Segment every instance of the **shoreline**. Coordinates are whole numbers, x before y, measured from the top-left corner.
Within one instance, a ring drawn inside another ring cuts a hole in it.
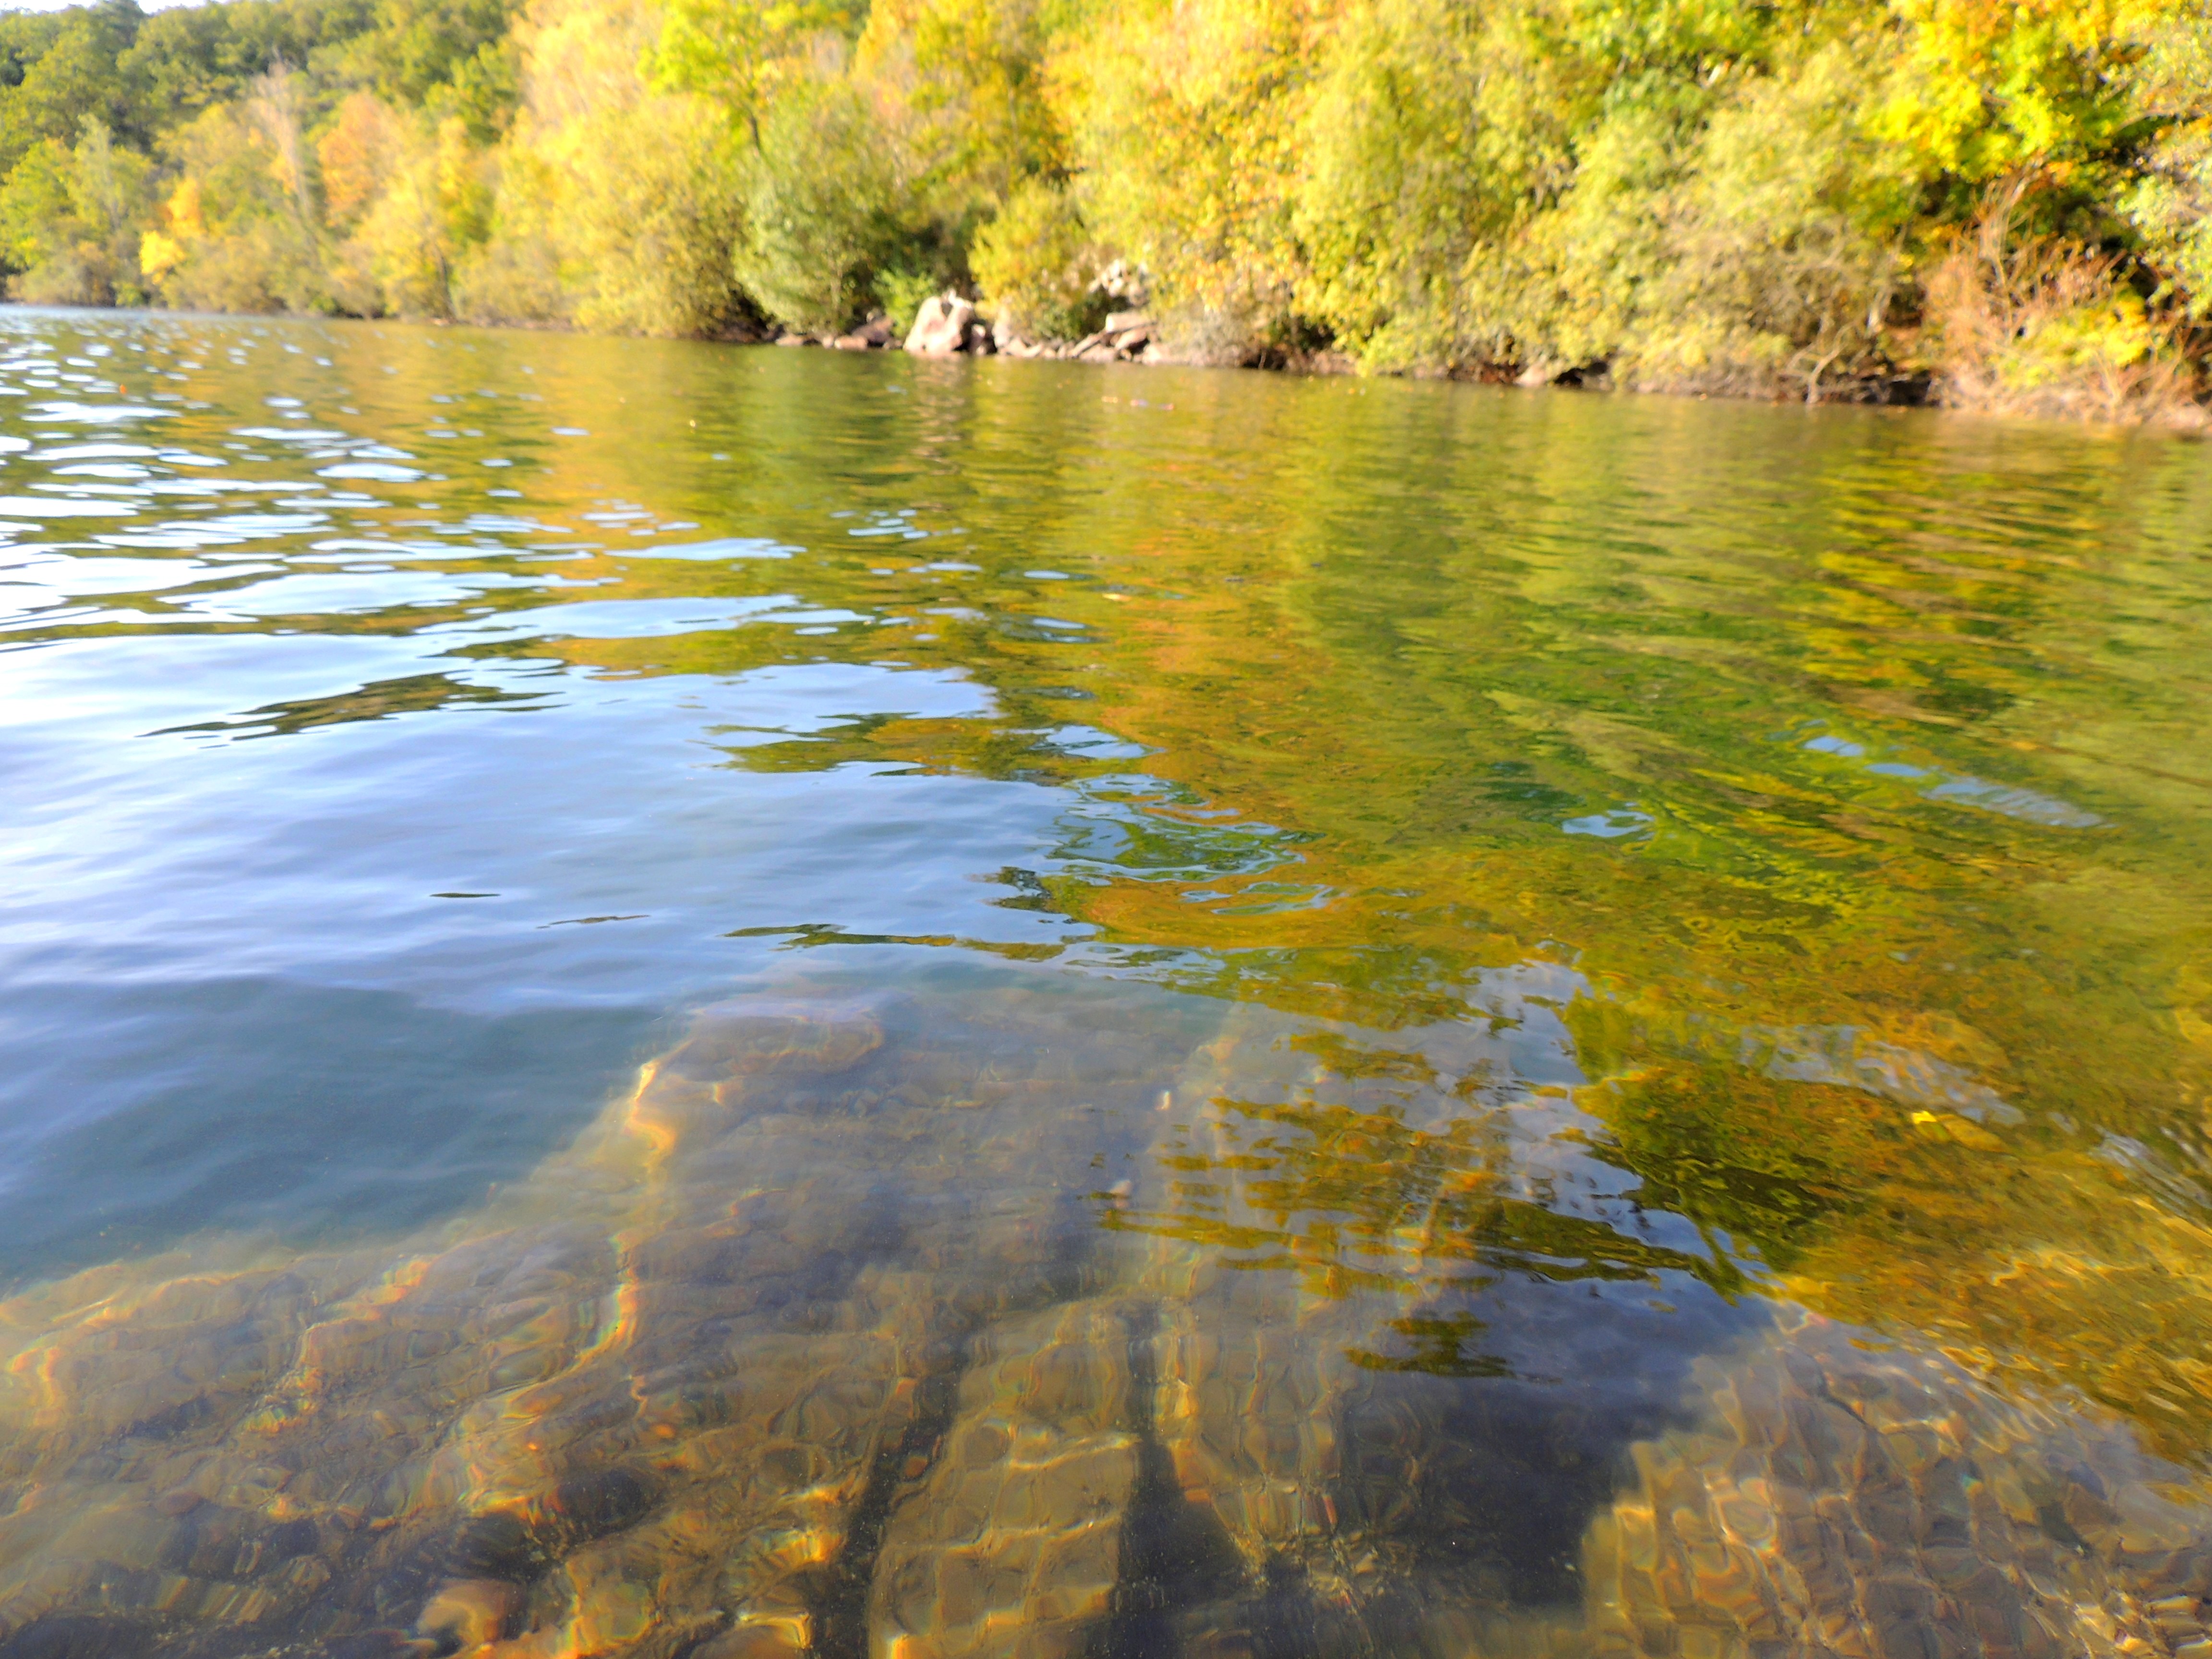
[[[1940,378],[1926,371],[1838,383],[1833,392],[1802,398],[1759,390],[1619,384],[1604,364],[1544,374],[1503,365],[1461,368],[1424,366],[1401,370],[1364,370],[1351,355],[1328,349],[1305,353],[1267,354],[1239,360],[1164,351],[1149,335],[1133,352],[1101,340],[1102,332],[1076,342],[1023,343],[1028,349],[964,347],[951,351],[915,352],[896,343],[860,346],[853,336],[723,337],[715,343],[796,349],[897,351],[921,356],[1005,357],[1024,362],[1059,362],[1088,365],[1223,369],[1321,378],[1361,378],[1483,385],[1529,391],[1556,391],[1764,404],[1771,407],[1914,409],[1991,418],[2121,430],[2139,428],[2188,436],[2212,433],[2212,402],[2184,401],[2118,416],[2031,400],[2007,404],[1945,398]]]
[[[775,334],[750,327],[711,334],[651,335],[589,330],[560,321],[355,316],[301,312],[217,312],[162,307],[48,305],[0,299],[0,313],[74,317],[167,319],[254,323],[276,322],[524,332],[617,341],[646,339],[714,346],[811,349],[871,355],[1078,364],[1091,368],[1194,368],[1303,377],[1446,382],[1525,391],[1551,391],[1786,407],[1908,410],[2105,431],[2142,430],[2182,437],[2212,436],[2212,401],[2186,400],[2116,417],[2073,407],[1946,400],[1940,380],[1925,374],[1892,376],[1890,386],[1917,383],[1905,396],[1866,396],[1864,383],[1842,383],[1835,395],[1799,398],[1759,391],[1619,384],[1602,365],[1548,374],[1512,372],[1507,365],[1466,368],[1425,366],[1401,370],[1364,370],[1350,355],[1329,349],[1237,359],[1162,350],[1150,335],[1133,351],[1095,335],[1077,342],[1022,342],[1018,346],[918,352],[888,337],[860,344],[861,333],[839,336]]]

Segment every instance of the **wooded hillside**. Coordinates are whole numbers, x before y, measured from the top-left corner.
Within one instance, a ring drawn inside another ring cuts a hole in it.
[[[1367,368],[1810,397],[1901,397],[2124,416],[2193,407],[2212,312],[2212,10],[2199,0],[246,0],[143,15],[125,0],[0,20],[0,250],[18,299],[437,318],[708,337],[779,328],[825,335],[951,288],[975,296],[1003,338],[1073,339],[1135,301],[1156,315],[1157,349],[1204,361],[1282,362],[1330,354]]]

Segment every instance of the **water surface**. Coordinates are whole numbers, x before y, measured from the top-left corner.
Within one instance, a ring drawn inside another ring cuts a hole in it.
[[[1787,410],[1443,386],[875,356],[405,327],[9,312],[0,331],[0,846],[9,875],[0,927],[0,1654],[1240,1654],[2186,1653],[2211,1596],[2210,1085],[2212,459],[2194,442],[1887,410]]]

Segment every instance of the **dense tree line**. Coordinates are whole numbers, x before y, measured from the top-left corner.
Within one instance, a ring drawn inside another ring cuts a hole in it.
[[[1621,384],[1810,396],[1891,396],[1929,386],[1949,401],[2125,414],[2187,406],[2198,392],[2212,295],[2212,14],[2203,0],[239,0],[144,16],[124,0],[0,21],[0,252],[21,300],[441,317],[707,336],[770,325],[826,333],[951,286],[977,296],[1002,333],[1069,339],[1142,288],[1168,349],[1199,359],[1265,362],[1334,354],[1373,369],[1549,377],[1605,373]]]

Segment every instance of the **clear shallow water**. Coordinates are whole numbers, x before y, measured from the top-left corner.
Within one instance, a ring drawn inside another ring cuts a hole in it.
[[[2212,1414],[2204,1102],[2212,1041],[2205,904],[2212,467],[2197,445],[1883,411],[1794,410],[1155,370],[1122,373],[447,331],[9,313],[0,365],[0,744],[1,1205],[0,1654],[665,1653],[2182,1652],[2203,1632],[2212,1533],[2197,1485]]]

